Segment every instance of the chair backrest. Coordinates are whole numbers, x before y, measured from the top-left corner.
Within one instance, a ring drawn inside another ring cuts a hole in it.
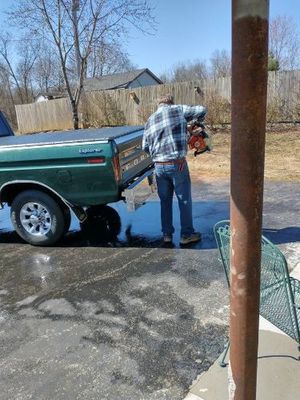
[[[296,311],[294,306],[295,300],[291,286],[287,263],[285,258],[281,251],[262,235],[261,246],[262,251],[261,258],[261,273],[260,296],[260,314],[265,318],[281,329],[300,343],[299,326]],[[227,220],[218,222],[214,228],[214,232],[226,278],[229,287],[230,285],[230,222]]]

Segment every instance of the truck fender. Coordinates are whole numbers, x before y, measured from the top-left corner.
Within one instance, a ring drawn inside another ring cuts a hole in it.
[[[73,211],[76,216],[80,222],[84,221],[87,217],[85,212],[83,208],[76,206],[72,204],[63,197],[49,186],[45,184],[38,181],[30,180],[17,180],[7,182],[0,187],[0,206],[4,203],[8,203],[10,205],[14,198],[17,194],[24,190],[33,189],[40,190],[50,195],[64,205]]]

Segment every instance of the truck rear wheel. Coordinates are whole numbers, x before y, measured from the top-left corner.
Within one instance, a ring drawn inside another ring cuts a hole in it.
[[[65,204],[62,208],[62,209],[64,216],[64,234],[65,234],[69,231],[71,223],[71,213],[69,207],[68,208]]]
[[[53,244],[61,238],[65,232],[68,221],[68,216],[66,216],[60,205],[52,197],[45,193],[35,190],[29,190],[20,193],[14,200],[11,206],[11,219],[14,227],[19,236],[32,245],[41,246],[48,246]]]
[[[105,205],[101,205],[97,206],[93,206],[89,207],[86,211],[87,215],[87,219],[81,224],[81,230],[88,235],[96,236],[104,239],[105,240],[110,240],[116,238],[120,232],[121,228],[121,220],[119,215],[117,211],[113,208],[109,206]]]

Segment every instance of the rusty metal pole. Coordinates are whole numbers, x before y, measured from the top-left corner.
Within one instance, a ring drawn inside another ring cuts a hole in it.
[[[269,0],[232,0],[232,133],[231,156],[231,203],[230,207],[232,240],[231,263],[230,330],[229,398],[236,400],[254,400],[256,396],[257,360],[259,307],[261,240],[265,136],[267,85],[268,32]]]

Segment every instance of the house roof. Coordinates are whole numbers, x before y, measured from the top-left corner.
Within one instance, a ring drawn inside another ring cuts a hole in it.
[[[130,83],[139,77],[142,73],[147,72],[150,76],[158,82],[160,84],[164,83],[147,68],[143,69],[139,69],[127,72],[120,73],[109,75],[102,76],[101,78],[89,78],[85,80],[84,87],[87,91],[99,90],[118,89],[122,88],[127,89]]]

